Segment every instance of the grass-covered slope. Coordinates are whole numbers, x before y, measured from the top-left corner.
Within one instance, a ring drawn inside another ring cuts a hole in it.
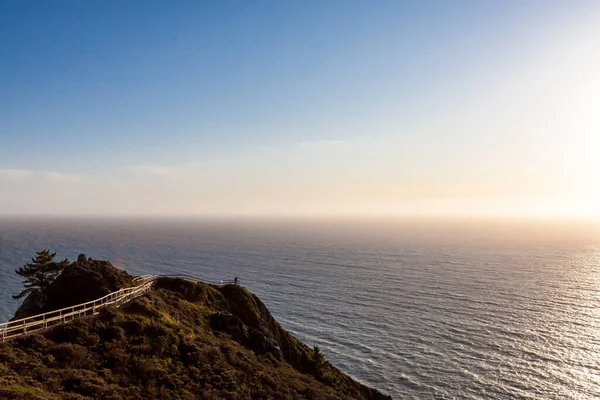
[[[105,309],[99,315],[74,321],[39,334],[0,344],[0,398],[15,399],[273,399],[383,399],[387,397],[354,381],[323,359],[321,355],[288,334],[273,318],[263,303],[254,295],[240,286],[231,285],[220,287],[174,279],[159,279],[154,290],[119,309]]]

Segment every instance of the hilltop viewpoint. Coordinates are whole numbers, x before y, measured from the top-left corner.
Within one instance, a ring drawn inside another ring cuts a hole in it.
[[[98,313],[0,344],[0,399],[92,399],[344,399],[383,400],[389,397],[352,379],[327,361],[317,347],[310,348],[283,329],[260,299],[242,286],[231,284],[221,286],[172,278],[158,278],[150,291],[117,308],[112,306],[99,309]],[[92,260],[80,255],[77,262],[71,263],[46,289],[40,302],[39,294],[31,293],[14,317],[21,318],[95,299],[122,288],[134,285],[133,277],[106,261]]]

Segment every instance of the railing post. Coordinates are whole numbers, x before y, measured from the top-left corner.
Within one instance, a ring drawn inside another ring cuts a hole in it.
[[[65,309],[58,310],[58,324],[62,324],[89,314],[90,310],[94,315],[98,309],[109,303],[113,303],[118,307],[137,297],[149,291],[152,287],[155,276],[148,276],[136,287],[121,290],[111,293],[105,297],[95,301],[91,302],[91,306],[87,303],[78,304]],[[18,327],[19,322],[8,324],[0,325],[0,341],[4,341],[27,334],[30,327],[35,331],[37,329],[48,329],[50,314],[53,320],[57,317],[55,310],[50,312],[28,318],[22,321],[22,332],[15,331],[11,334],[8,333],[9,324],[13,329]],[[71,319],[67,320],[68,316]]]

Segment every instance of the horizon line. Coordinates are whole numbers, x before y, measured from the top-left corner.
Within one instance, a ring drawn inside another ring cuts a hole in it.
[[[533,215],[513,214],[451,213],[444,214],[440,213],[368,213],[364,214],[308,213],[207,213],[203,214],[197,213],[180,214],[154,213],[150,214],[120,213],[16,213],[6,214],[0,212],[0,219],[55,219],[59,218],[70,219],[145,219],[152,220],[164,219],[227,220],[237,219],[242,220],[295,220],[299,219],[338,220],[391,220],[454,221],[458,220],[465,221],[484,221],[561,222],[577,222],[600,223],[600,216],[570,215],[547,215],[537,214]]]

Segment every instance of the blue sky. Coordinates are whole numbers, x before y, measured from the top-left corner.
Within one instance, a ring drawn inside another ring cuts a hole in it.
[[[0,1],[0,214],[387,214],[488,212],[527,214],[541,199],[548,214],[583,207],[587,213],[600,195],[589,183],[600,164],[589,164],[599,143],[592,138],[600,126],[590,110],[600,102],[593,89],[598,83],[597,20],[600,8],[598,2],[518,1],[489,2],[475,1],[329,1],[325,2],[217,1]]]

